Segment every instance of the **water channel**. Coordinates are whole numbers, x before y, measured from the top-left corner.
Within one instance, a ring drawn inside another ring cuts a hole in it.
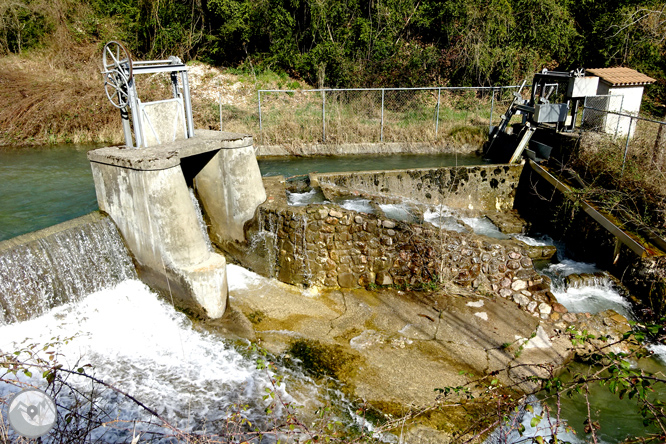
[[[30,321],[0,326],[0,350],[20,349],[22,343],[41,342],[53,337],[74,339],[58,347],[65,367],[92,363],[97,377],[122,388],[148,404],[165,406],[160,412],[176,426],[186,430],[200,429],[204,423],[224,422],[233,404],[246,405],[242,415],[267,425],[271,418],[264,413],[269,401],[263,399],[266,389],[271,389],[269,371],[256,369],[256,361],[261,358],[245,342],[224,340],[213,332],[202,330],[126,271],[121,270],[116,273],[126,277],[119,283],[113,283]],[[90,147],[63,147],[0,152],[0,175],[3,185],[0,189],[0,241],[89,213],[97,208],[90,169],[85,153]],[[460,165],[479,163],[479,159],[455,156],[419,156],[361,157],[261,160],[260,167],[263,175],[299,176],[311,171],[321,172]],[[567,288],[562,281],[568,274],[599,271],[591,264],[581,264],[560,256],[559,262],[541,270],[553,279],[555,295],[570,311],[595,312],[611,308],[631,317],[630,306],[613,286],[604,282],[579,288]],[[285,401],[308,407],[310,412],[333,401],[337,407],[336,415],[348,423],[356,422],[351,405],[333,388],[317,383],[292,366],[284,364],[278,370],[287,382],[278,390]],[[627,401],[619,402],[602,387],[594,394],[595,406],[612,426],[603,429],[602,442],[617,443],[629,436],[643,434],[640,418],[630,413]],[[286,290],[283,286],[236,266],[228,266],[231,300],[242,297],[244,292],[260,292],[270,298],[270,292]],[[424,212],[425,220],[456,230],[471,227],[475,232],[495,237],[504,236],[486,220],[458,217],[454,211],[438,208]],[[135,405],[120,400],[109,390],[101,396],[116,416],[104,420],[134,421],[143,419]],[[578,434],[570,437],[572,442],[583,442],[581,402],[567,402],[562,411]],[[131,434],[127,428],[101,428],[92,435],[108,442],[126,441]],[[666,346],[655,346],[656,357],[642,364],[651,371],[664,371],[666,367]],[[387,213],[401,214],[407,210],[399,206],[382,208]],[[527,436],[544,432],[528,426],[531,418],[526,414]],[[40,377],[21,375],[23,381],[39,384]],[[0,397],[17,388],[0,384]],[[551,242],[547,237],[522,239],[530,242]],[[293,204],[304,203],[297,196],[291,198]],[[146,322],[143,313],[151,312],[150,322]],[[126,267],[129,261],[120,261],[119,267]]]

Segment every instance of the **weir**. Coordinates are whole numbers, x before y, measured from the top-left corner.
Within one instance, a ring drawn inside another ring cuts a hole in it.
[[[0,242],[0,324],[27,320],[45,313],[56,306],[73,301],[99,290],[112,287],[128,279],[137,278],[132,261],[115,225],[108,217],[98,212],[41,230]]]
[[[188,184],[193,187],[202,205],[216,239],[244,240],[243,224],[253,217],[256,206],[266,199],[250,136],[212,131],[196,131],[195,137],[157,146],[134,150],[121,147],[108,147],[89,152],[99,207],[115,221],[136,261],[139,276],[152,287],[175,297],[180,305],[212,318],[220,318],[224,313],[227,301],[226,258],[209,250],[207,239],[208,233],[201,231],[195,206],[191,199]]]

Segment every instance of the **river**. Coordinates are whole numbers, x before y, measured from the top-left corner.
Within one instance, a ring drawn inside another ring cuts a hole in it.
[[[280,365],[274,373],[256,367],[262,357],[245,342],[226,340],[212,332],[203,330],[136,279],[130,278],[52,310],[34,320],[0,326],[0,350],[18,349],[26,341],[44,342],[54,337],[74,339],[57,346],[62,363],[69,368],[90,362],[96,376],[134,395],[143,402],[160,407],[160,411],[174,426],[187,430],[223,431],[235,405],[247,406],[238,410],[244,416],[265,426],[285,412],[265,413],[271,401],[265,394],[274,390],[287,402],[306,407],[306,416],[312,418],[316,409],[332,402],[337,406],[337,415],[349,424],[356,422],[351,405],[336,391],[320,385],[291,365]],[[90,168],[85,155],[89,147],[65,147],[0,151],[0,175],[3,185],[0,189],[0,240],[43,228],[96,210],[97,206]],[[331,171],[459,165],[479,163],[479,159],[445,156],[354,157],[320,159],[273,159],[259,161],[262,175],[298,176],[311,171]],[[603,284],[572,289],[562,285],[560,279],[568,274],[597,271],[593,264],[580,264],[560,256],[559,262],[543,270],[556,284],[553,290],[559,301],[573,312],[596,312],[610,307],[631,317],[630,306],[612,286]],[[616,443],[631,435],[640,435],[644,430],[638,417],[628,413],[629,406],[606,396],[604,390],[594,393],[594,407],[609,425],[604,429],[603,442]],[[117,425],[147,420],[135,406],[108,390],[101,394],[108,420]],[[230,294],[246,291],[268,292],[275,282],[229,265]],[[562,412],[579,434],[571,440],[580,442],[584,438],[579,400],[565,405]],[[132,427],[97,428],[92,436],[109,442],[127,441]],[[641,364],[654,371],[664,371],[666,352],[663,346],[655,346],[656,358]],[[484,219],[463,221],[480,233],[499,237]],[[427,214],[431,221],[439,218],[455,224],[456,215],[452,212],[446,216]],[[276,374],[283,376],[286,382],[275,390],[269,379]],[[22,383],[42,384],[40,376],[21,375]],[[163,427],[143,424],[142,431],[165,433]],[[0,395],[15,391],[15,387],[0,384]],[[528,436],[542,431],[527,427]],[[152,314],[149,323],[143,313]],[[549,242],[542,238],[533,242]],[[524,420],[529,427],[528,414]]]

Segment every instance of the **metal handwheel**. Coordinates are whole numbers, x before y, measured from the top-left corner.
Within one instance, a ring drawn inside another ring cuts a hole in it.
[[[133,74],[131,57],[125,47],[120,43],[116,41],[110,41],[104,46],[102,61],[103,64],[104,86],[107,97],[114,106],[121,109],[126,107],[129,102],[129,84],[132,79]]]

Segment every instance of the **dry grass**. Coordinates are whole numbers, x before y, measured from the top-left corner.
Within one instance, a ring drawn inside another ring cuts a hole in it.
[[[626,139],[613,140],[610,136],[594,133],[585,133],[578,150],[570,165],[590,184],[585,191],[586,198],[596,203],[605,210],[634,226],[649,228],[658,232],[662,237],[666,235],[666,165],[663,154],[665,147],[660,147],[663,156],[654,156],[654,151],[657,127],[653,125],[645,127],[638,126],[635,138],[630,139],[627,157],[623,167],[624,152],[626,147]]]
[[[97,51],[97,45],[88,45],[79,49],[76,66],[68,66],[74,62],[64,54],[60,55],[69,62],[62,63],[54,57],[54,52],[34,53],[27,57],[8,56],[0,59],[0,99],[4,105],[0,110],[0,145],[14,145],[59,143],[106,142],[113,143],[122,141],[122,132],[119,123],[118,111],[109,104],[103,91],[101,76],[93,59]]]

